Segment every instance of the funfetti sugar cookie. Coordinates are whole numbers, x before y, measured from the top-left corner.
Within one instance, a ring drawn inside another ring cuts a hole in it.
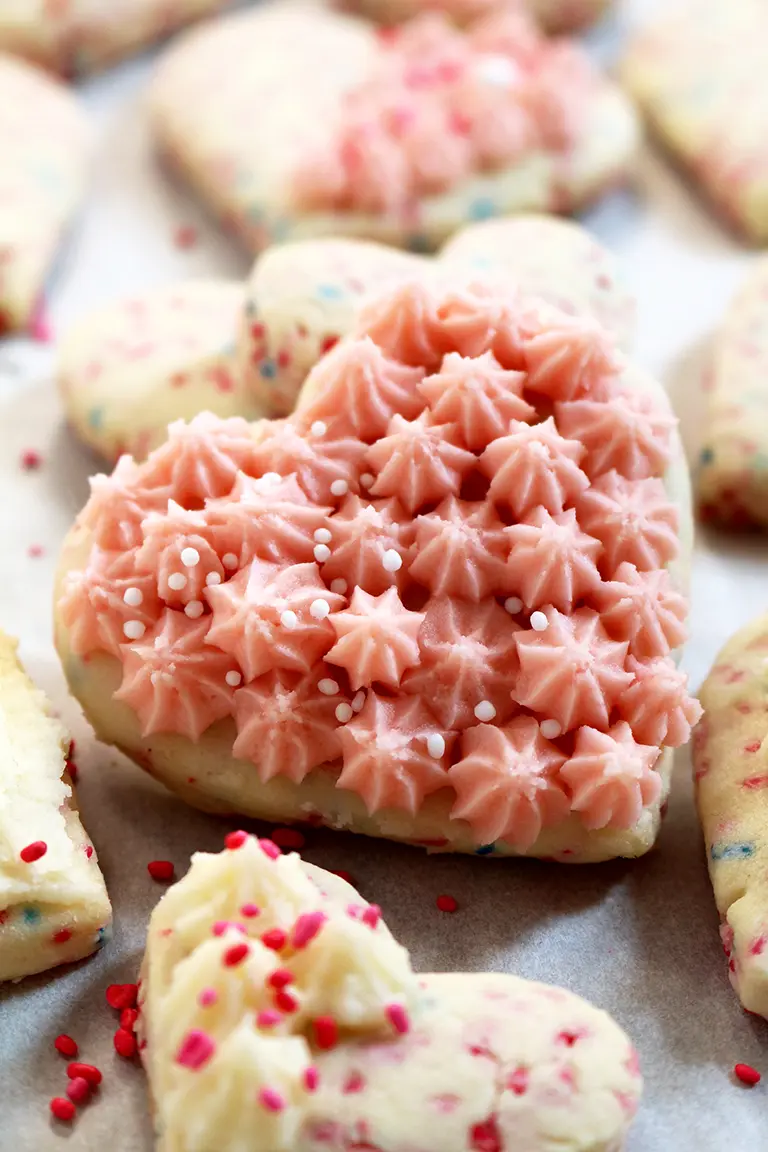
[[[768,1017],[768,616],[764,615],[740,630],[722,649],[699,694],[705,713],[696,730],[693,741],[696,793],[716,904],[721,917],[721,937],[727,954],[730,980],[746,1010]]]
[[[33,67],[0,54],[0,277],[0,335],[26,326],[31,322],[62,233],[78,205],[84,187],[89,147],[89,135],[85,118],[72,93]]]
[[[93,848],[82,826],[74,800],[68,762],[70,740],[62,725],[51,716],[44,695],[33,685],[18,662],[15,642],[0,632],[0,981],[16,979],[86,957],[100,947],[111,923],[111,907]]]
[[[695,476],[700,515],[707,521],[735,529],[768,529],[768,260],[762,258],[754,266],[747,280],[729,307],[713,346],[711,366],[707,375],[708,392],[704,399],[707,406],[701,451]]]
[[[663,8],[664,15],[637,34],[622,64],[623,81],[672,155],[690,172],[723,217],[748,239],[760,244],[768,243],[768,77],[765,66],[768,49],[768,29],[764,0],[676,0]]]
[[[570,211],[594,199],[607,186],[624,177],[637,142],[636,115],[623,94],[596,71],[576,43],[548,41],[522,14],[502,11],[461,32],[438,14],[421,18],[382,37],[372,25],[299,0],[285,0],[232,16],[183,37],[161,64],[151,93],[152,116],[159,147],[224,222],[255,252],[273,242],[324,235],[365,237],[401,246],[432,249],[468,221],[528,210]]]
[[[212,15],[227,6],[228,0],[90,0],[0,0],[0,49],[23,56],[63,75],[69,76],[103,67],[201,17]]]
[[[379,1152],[456,1152],[526,1148],[526,1152],[614,1152],[622,1147],[641,1095],[638,1059],[628,1037],[608,1015],[566,990],[498,973],[414,974],[407,951],[392,938],[377,906],[368,904],[345,880],[237,831],[219,855],[197,853],[186,876],[166,893],[151,917],[142,976],[139,1024],[160,1152],[321,1152],[326,1149],[375,1149]]]
[[[654,842],[673,757],[700,712],[673,657],[685,639],[685,572],[691,544],[686,469],[668,399],[660,386],[626,362],[597,323],[502,290],[495,281],[438,289],[417,277],[365,307],[352,334],[321,359],[307,377],[295,413],[283,421],[220,421],[209,415],[172,429],[170,439],[139,466],[125,456],[111,477],[100,477],[63,550],[56,598],[57,644],[70,684],[97,732],[194,804],[282,821],[303,819],[451,851],[533,855],[577,862],[643,854]]]
[[[514,0],[441,0],[437,3],[433,0],[341,0],[338,6],[385,24],[398,24],[424,11],[444,13],[461,27],[500,8],[511,8],[515,6]],[[611,0],[519,0],[518,8],[529,12],[550,33],[574,32],[591,24],[608,8]]]
[[[187,281],[156,289],[141,296],[122,300],[83,320],[68,333],[60,346],[58,384],[69,422],[80,437],[111,462],[127,451],[141,458],[165,439],[168,424],[178,419],[190,419],[203,409],[212,409],[223,418],[238,414],[252,419],[259,416],[237,366],[236,341],[244,300],[243,285],[221,281]]]

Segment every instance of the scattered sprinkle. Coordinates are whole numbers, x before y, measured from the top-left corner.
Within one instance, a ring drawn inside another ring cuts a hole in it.
[[[330,585],[330,590],[335,593],[340,594],[344,594],[347,589],[347,581],[342,578],[335,578]]]
[[[259,906],[252,902],[248,902],[241,905],[240,914],[247,919],[257,918],[261,914],[261,910]]]
[[[130,1008],[126,1008],[121,1013],[119,1023],[121,1028],[130,1031],[134,1031],[136,1023],[138,1019],[138,1009]]]
[[[247,942],[241,942],[231,946],[223,953],[222,961],[225,967],[235,967],[242,963],[250,953],[250,948]]]
[[[496,716],[496,710],[493,704],[487,700],[482,700],[474,707],[474,714],[477,719],[484,723],[489,722]]]
[[[155,860],[148,863],[147,870],[152,879],[159,882],[169,882],[173,880],[174,876],[174,866],[171,861],[163,860]]]
[[[20,852],[20,859],[25,863],[32,863],[42,858],[46,854],[48,847],[46,841],[35,841],[24,847]]]
[[[61,1097],[55,1097],[50,1100],[49,1108],[54,1117],[61,1122],[68,1123],[74,1119],[76,1112],[74,1104],[68,1099]]]
[[[95,1066],[90,1064],[78,1062],[71,1062],[67,1068],[67,1075],[69,1079],[83,1078],[93,1087],[97,1086],[101,1083],[103,1078],[100,1070]]]
[[[182,564],[186,567],[195,567],[200,561],[200,555],[197,549],[190,547],[185,547],[181,552],[180,557]]]
[[[284,948],[287,940],[287,935],[283,929],[276,927],[264,933],[261,937],[262,944],[269,949],[278,952]]]
[[[436,902],[436,906],[441,912],[450,913],[455,913],[458,909],[459,905],[455,897],[447,894],[442,894],[437,897]]]
[[[187,585],[187,577],[182,573],[172,573],[168,578],[168,587],[174,591],[181,591]]]
[[[68,928],[62,928],[55,932],[52,937],[52,943],[59,945],[68,942],[72,937],[72,931]]]
[[[42,455],[37,451],[33,449],[28,449],[22,452],[20,459],[20,464],[21,468],[27,471],[33,471],[39,469],[42,464]]]
[[[313,548],[313,553],[315,560],[319,563],[324,563],[331,557],[331,551],[327,544],[319,543]]]
[[[734,1074],[739,1081],[751,1087],[757,1085],[761,1079],[761,1075],[756,1069],[749,1065],[744,1063],[738,1063],[733,1067]]]
[[[76,1077],[69,1082],[66,1089],[66,1094],[71,1101],[76,1104],[82,1104],[90,1097],[91,1087],[87,1080],[81,1077]]]
[[[31,558],[41,558],[44,554],[44,549],[42,545],[38,544],[31,544],[28,549],[28,556]]]
[[[263,1088],[259,1091],[258,1100],[261,1106],[266,1110],[275,1113],[285,1110],[286,1104],[282,1095],[274,1089],[268,1088]]]
[[[222,558],[222,566],[228,570],[235,570],[238,566],[238,559],[236,555],[232,553],[226,553]]]
[[[388,549],[383,553],[382,560],[382,564],[385,570],[389,572],[397,572],[402,566],[403,561],[401,555],[394,549]]]
[[[323,436],[327,431],[327,426],[324,422],[317,420],[311,426],[311,433],[315,436]]]
[[[123,599],[126,604],[131,607],[139,607],[143,600],[143,594],[139,588],[135,587],[129,587],[124,591]]]
[[[285,968],[277,968],[267,977],[266,982],[268,986],[276,990],[281,990],[290,984],[294,982],[295,978],[293,973],[289,970]]]
[[[295,949],[304,949],[318,934],[327,920],[327,915],[323,912],[318,910],[302,914],[298,917],[293,930],[292,944]]]
[[[314,619],[321,620],[326,618],[330,613],[330,606],[327,600],[320,598],[316,598],[310,605],[310,614]]]
[[[198,1002],[199,1006],[204,1008],[214,1006],[218,1000],[218,994],[215,988],[203,988],[198,996]]]
[[[326,544],[331,543],[332,535],[329,529],[325,528],[318,528],[314,533],[314,539],[317,543]]]
[[[228,685],[232,687],[238,687],[242,682],[242,674],[237,671],[233,670],[226,673],[225,680]]]
[[[219,573],[211,570],[206,576],[205,581],[207,587],[221,585],[221,577]]]
[[[191,1029],[184,1038],[176,1055],[176,1063],[193,1070],[200,1070],[214,1055],[216,1046],[212,1038],[204,1031],[200,1029]]]
[[[316,1046],[322,1051],[332,1050],[338,1042],[338,1026],[336,1020],[331,1016],[323,1016],[315,1019],[312,1024]]]
[[[184,607],[184,612],[187,617],[191,619],[197,619],[202,616],[204,609],[204,604],[198,600],[192,600]]]
[[[197,230],[191,225],[181,225],[174,230],[173,239],[174,244],[178,249],[185,250],[193,247],[196,245],[198,238]]]
[[[276,992],[275,999],[276,1007],[283,1013],[289,1014],[297,1011],[299,1007],[299,1000],[294,994],[285,989],[281,989]]]
[[[517,597],[510,597],[505,600],[504,605],[505,610],[510,614],[515,615],[521,612],[523,607],[523,603],[521,599]]]
[[[288,609],[283,611],[280,618],[281,625],[287,629],[292,630],[296,628],[298,624],[298,618],[296,614],[293,610]]]
[[[398,1034],[403,1035],[407,1034],[410,1029],[410,1021],[404,1005],[393,1003],[386,1007],[385,1011],[388,1018],[394,1029]]]
[[[54,1044],[55,1049],[63,1056],[70,1059],[78,1055],[78,1046],[72,1037],[66,1034],[61,1034],[55,1039]]]
[[[430,756],[435,759],[441,759],[445,752],[445,740],[441,733],[432,733],[426,738],[427,750]]]
[[[125,636],[131,640],[139,640],[143,637],[146,630],[145,624],[138,620],[128,620],[123,625],[123,631]]]
[[[303,1078],[305,1087],[308,1092],[315,1092],[319,1085],[319,1072],[315,1066],[308,1066],[305,1070]]]
[[[337,694],[339,691],[339,684],[335,680],[328,678],[323,678],[318,683],[318,688],[321,693],[325,695],[330,696]]]
[[[233,850],[242,847],[246,842],[248,838],[248,834],[242,830],[236,830],[226,835],[224,842],[227,849]]]
[[[374,930],[378,925],[381,918],[381,910],[379,906],[375,904],[369,904],[363,911],[361,917],[361,921]]]
[[[281,1020],[280,1012],[270,1009],[259,1011],[256,1016],[257,1027],[267,1029],[273,1028],[279,1024]]]
[[[259,845],[264,853],[271,859],[274,860],[278,859],[282,855],[280,848],[276,842],[267,838],[263,838],[259,840]]]
[[[338,704],[335,710],[336,719],[341,723],[345,723],[349,721],[354,714],[352,707],[347,703],[343,702]]]
[[[299,851],[304,848],[306,841],[305,837],[302,832],[295,828],[279,827],[273,830],[271,840],[282,849],[293,849]]]
[[[342,479],[337,479],[331,483],[330,488],[331,494],[338,497],[346,495],[349,489],[348,482]]]
[[[547,719],[540,722],[540,729],[542,736],[549,740],[554,739],[560,735],[562,730],[560,725],[555,719]]]
[[[108,986],[105,993],[107,1002],[111,1008],[120,1011],[126,1008],[132,1008],[136,1006],[138,993],[138,986],[135,984],[112,984]]]
[[[530,621],[531,628],[536,631],[544,631],[548,626],[548,621],[546,615],[540,611],[536,611],[531,614]]]
[[[375,478],[373,474],[367,473],[363,473],[360,477],[360,482],[361,486],[365,489],[369,489],[374,484]]]
[[[135,1036],[130,1032],[124,1029],[120,1028],[115,1032],[113,1039],[113,1044],[116,1052],[124,1059],[131,1059],[136,1055],[137,1049],[137,1042]]]

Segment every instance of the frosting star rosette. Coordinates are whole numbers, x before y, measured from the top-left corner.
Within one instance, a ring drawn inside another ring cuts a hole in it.
[[[365,307],[354,331],[311,370],[294,415],[279,421],[220,420],[207,414],[171,427],[169,441],[140,465],[123,458],[111,478],[100,477],[64,548],[57,594],[57,642],[70,684],[98,733],[197,806],[278,820],[305,820],[453,851],[544,856],[577,862],[643,854],[653,843],[669,786],[673,749],[684,743],[700,713],[675,662],[686,633],[685,576],[691,540],[687,472],[664,390],[622,358],[600,326],[480,281],[441,290],[416,278]]]

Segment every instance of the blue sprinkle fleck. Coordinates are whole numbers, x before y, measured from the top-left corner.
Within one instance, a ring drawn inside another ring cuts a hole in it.
[[[432,248],[427,237],[424,234],[416,233],[411,235],[407,238],[406,245],[409,250],[415,253],[426,253],[431,252]]]
[[[495,851],[495,844],[489,844],[482,846],[478,847],[475,851],[476,854],[480,856],[485,856],[491,854]]]
[[[700,454],[700,463],[703,465],[710,465],[714,460],[714,450],[710,447],[705,447]]]
[[[97,934],[97,946],[102,947],[106,941],[110,939],[112,934],[110,926],[104,926],[99,928]]]
[[[89,426],[94,429],[97,430],[101,428],[103,423],[103,417],[104,411],[102,407],[94,407],[89,410],[87,418]]]
[[[344,292],[338,285],[332,284],[320,284],[317,288],[317,294],[321,297],[327,299],[338,299],[343,298]]]
[[[753,843],[737,843],[723,846],[713,845],[710,854],[713,861],[749,858],[754,854],[755,849]]]
[[[471,203],[469,210],[469,215],[472,220],[483,220],[491,218],[497,215],[497,208],[494,202],[490,198],[484,197],[480,197]]]
[[[41,918],[41,912],[36,906],[26,906],[23,910],[23,915],[25,923],[31,925],[36,924]]]
[[[274,360],[269,358],[262,361],[259,366],[259,372],[262,377],[266,379],[271,379],[275,377],[277,373],[277,366]]]

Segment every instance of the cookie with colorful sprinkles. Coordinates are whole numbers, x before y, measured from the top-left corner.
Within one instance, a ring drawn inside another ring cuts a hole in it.
[[[74,800],[69,759],[70,739],[59,722],[52,716],[43,694],[32,684],[17,659],[15,641],[0,632],[0,981],[14,980],[86,957],[101,947],[111,924],[111,907],[93,848],[82,826]]]
[[[442,0],[438,3],[424,0],[343,0],[338,6],[384,24],[396,24],[413,17],[423,11],[440,11],[462,26],[501,7],[515,7],[509,0]],[[594,23],[610,6],[611,0],[520,0],[518,7],[529,11],[548,33],[555,34],[578,31]]]
[[[292,417],[248,423],[203,415],[173,428],[169,440],[140,465],[125,456],[112,476],[94,479],[92,495],[64,547],[56,596],[57,644],[69,682],[97,732],[195,805],[285,822],[303,819],[451,851],[544,856],[573,862],[642,855],[655,841],[675,747],[684,743],[699,711],[674,660],[685,637],[685,581],[691,540],[686,468],[665,392],[625,360],[596,321],[567,314],[488,281],[438,288],[416,278],[364,307],[353,331],[311,370]]]
[[[727,957],[730,980],[745,1009],[768,1018],[768,725],[766,718],[768,639],[768,616],[761,616],[735,634],[722,649],[699,694],[705,713],[693,736],[694,774],[698,809],[704,834],[708,865],[721,925],[720,934]]]
[[[161,61],[151,96],[153,128],[162,153],[249,250],[260,251],[271,242],[330,235],[373,239],[419,250],[432,250],[467,222],[522,211],[573,212],[626,176],[638,140],[636,114],[624,95],[596,70],[576,43],[547,40],[524,12],[502,10],[461,31],[439,14],[424,15],[381,37],[373,25],[301,0],[288,0],[234,15],[186,35]]]
[[[221,854],[196,854],[188,874],[168,891],[152,913],[142,974],[139,1029],[153,1107],[158,1152],[193,1148],[221,1152],[317,1152],[331,1148],[375,1149],[379,1152],[456,1152],[521,1148],[536,1152],[567,1146],[570,1152],[612,1152],[622,1146],[641,1097],[638,1058],[627,1036],[609,1016],[568,991],[509,975],[449,973],[416,975],[407,951],[392,938],[376,905],[368,905],[346,881],[244,833],[232,833]]]

